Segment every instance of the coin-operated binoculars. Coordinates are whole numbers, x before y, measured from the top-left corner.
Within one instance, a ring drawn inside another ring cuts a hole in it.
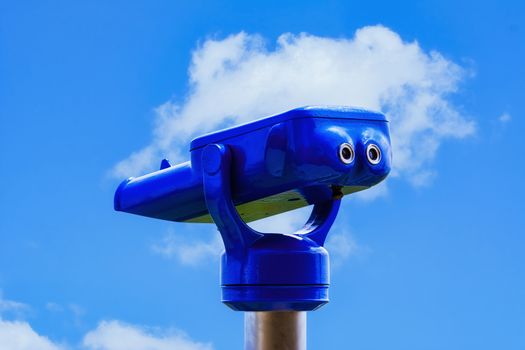
[[[323,244],[340,208],[341,198],[345,195],[366,189],[382,181],[391,169],[391,151],[388,124],[383,114],[344,107],[304,107],[242,125],[205,135],[193,140],[190,147],[190,161],[173,166],[166,160],[162,161],[160,170],[143,176],[126,180],[116,189],[115,210],[172,221],[200,223],[215,223],[223,239],[225,250],[222,255],[221,269],[222,301],[234,310],[249,312],[246,318],[246,349],[300,349],[305,347],[305,311],[313,311],[328,302],[329,272],[329,256]],[[250,227],[245,223],[313,204],[312,214],[302,229],[290,234],[260,233]]]

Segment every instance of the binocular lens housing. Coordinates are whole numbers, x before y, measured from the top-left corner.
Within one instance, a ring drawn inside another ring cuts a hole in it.
[[[344,143],[340,145],[339,152],[339,157],[341,161],[345,164],[349,164],[352,163],[355,158],[355,153],[352,145],[348,143]]]
[[[375,144],[369,144],[366,149],[367,160],[368,160],[370,164],[375,165],[379,164],[381,160],[381,151],[379,147]]]
[[[217,168],[219,164],[203,158],[203,152],[206,146],[220,144],[230,149],[232,158],[231,175],[233,182],[231,193],[236,208],[245,222],[249,222],[305,206],[324,202],[374,186],[385,178],[390,169],[390,147],[389,132],[386,117],[380,113],[344,107],[331,107],[311,106],[297,109],[198,137],[190,143],[190,160],[173,166],[164,159],[158,171],[123,181],[115,193],[115,210],[172,221],[203,223],[213,222],[204,197],[203,172],[205,168]],[[334,186],[342,192],[334,193]]]

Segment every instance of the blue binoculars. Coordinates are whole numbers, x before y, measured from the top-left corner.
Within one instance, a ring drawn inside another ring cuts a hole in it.
[[[297,109],[198,137],[190,144],[190,161],[173,166],[164,159],[158,171],[122,182],[115,193],[114,205],[116,210],[170,221],[200,223],[215,223],[222,237],[225,248],[221,262],[222,301],[233,309],[244,311],[261,311],[282,310],[311,311],[328,302],[329,270],[328,253],[323,246],[328,232],[338,213],[341,199],[344,195],[364,190],[381,182],[389,173],[391,166],[391,146],[387,120],[382,113],[344,107],[322,107],[312,106]],[[304,227],[291,234],[261,233],[251,228],[245,223],[313,204],[312,212]]]

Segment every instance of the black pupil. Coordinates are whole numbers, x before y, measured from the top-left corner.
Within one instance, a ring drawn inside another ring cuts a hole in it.
[[[342,150],[342,154],[343,158],[348,160],[349,159],[351,158],[351,150],[350,152],[349,148],[345,147]]]
[[[370,159],[375,160],[378,158],[378,153],[376,149],[375,148],[371,148],[369,151],[369,155]]]

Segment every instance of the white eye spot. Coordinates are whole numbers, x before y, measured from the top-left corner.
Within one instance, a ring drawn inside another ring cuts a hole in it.
[[[368,162],[373,165],[377,165],[381,160],[381,151],[379,147],[375,144],[369,144],[366,149],[366,154]]]
[[[352,163],[355,157],[355,153],[352,145],[348,143],[344,143],[340,145],[339,150],[339,157],[341,161],[345,164],[349,164]]]

